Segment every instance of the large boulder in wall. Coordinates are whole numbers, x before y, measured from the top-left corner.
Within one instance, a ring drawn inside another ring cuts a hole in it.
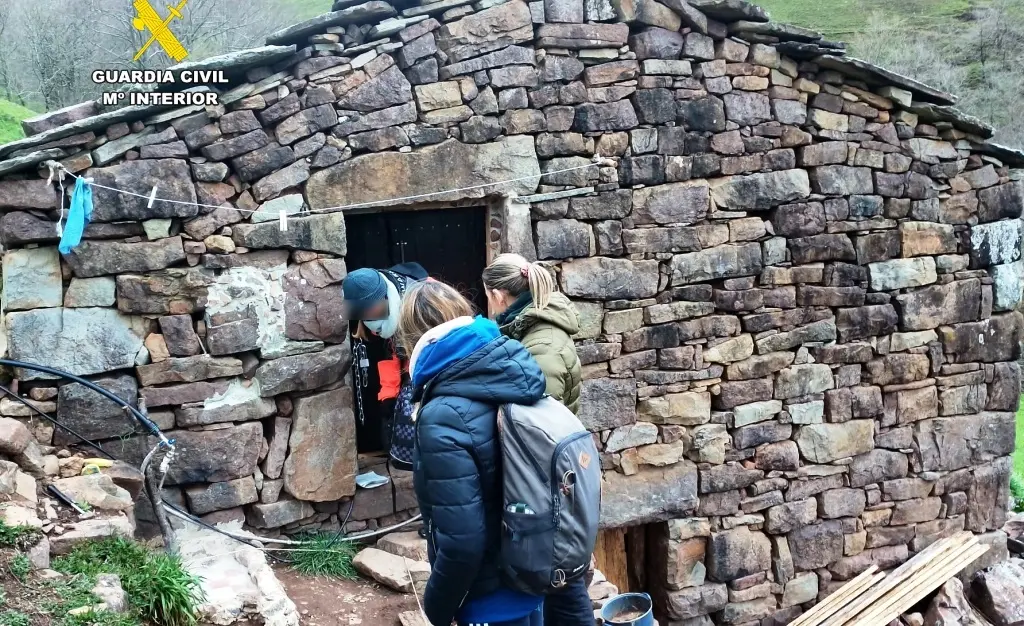
[[[76,375],[90,375],[134,367],[137,355],[143,346],[145,324],[143,318],[123,315],[113,309],[99,308],[51,308],[9,313],[6,318],[10,358],[63,370]],[[38,372],[20,371],[16,374],[24,381],[52,377]]]
[[[423,201],[444,202],[483,197],[504,192],[514,192],[520,195],[533,194],[540,182],[540,169],[532,136],[514,136],[486,144],[465,144],[451,140],[410,153],[384,152],[357,157],[313,174],[306,185],[306,200],[311,209],[364,204],[387,205],[408,203],[400,198],[433,194]],[[501,185],[489,184],[529,177],[525,180]]]
[[[99,187],[94,187],[94,210],[92,216],[93,222],[133,221],[160,218],[188,218],[198,215],[197,196],[189,165],[186,161],[178,159],[140,159],[105,168],[90,169],[89,174],[97,184],[135,193],[143,197],[131,196]],[[177,202],[156,201],[149,207],[149,196],[154,186],[157,186],[157,196],[162,200],[173,200]]]
[[[284,490],[299,500],[319,502],[333,501],[354,495],[356,490],[355,477],[358,472],[356,457],[356,435],[352,392],[349,387],[337,389],[300,398],[295,401],[292,426],[289,442],[290,452],[284,463]]]

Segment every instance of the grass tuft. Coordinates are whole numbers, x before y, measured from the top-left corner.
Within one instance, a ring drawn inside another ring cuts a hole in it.
[[[11,547],[23,550],[35,545],[42,534],[36,529],[25,526],[9,526],[0,519],[0,547]]]
[[[31,563],[26,555],[22,554],[19,554],[10,561],[9,568],[11,574],[21,582],[25,582],[31,570]]]
[[[6,143],[20,139],[24,137],[24,133],[21,124],[21,120],[36,116],[35,112],[27,108],[6,100],[0,99],[0,144]]]
[[[31,622],[29,616],[19,611],[8,610],[0,613],[0,626],[30,626]]]
[[[146,578],[138,584],[134,584],[129,596],[131,600],[148,619],[164,626],[191,626],[197,622],[195,609],[202,596],[199,579],[186,571],[177,556],[164,553],[151,554],[146,568]]]
[[[1012,501],[1012,505],[1013,511],[1019,513],[1024,512],[1024,476],[1015,472],[1010,475],[1010,490]]]
[[[339,578],[351,580],[357,578],[357,573],[352,564],[356,551],[352,543],[340,541],[338,535],[323,533],[314,533],[301,536],[298,550],[289,553],[293,568],[300,573],[306,575]]]
[[[178,557],[169,554],[152,552],[125,538],[112,538],[103,541],[85,544],[75,549],[70,555],[56,559],[52,567],[58,571],[93,581],[99,573],[113,573],[119,575],[131,607],[142,620],[164,626],[194,626],[197,622],[196,607],[204,599],[199,579],[185,571]]]

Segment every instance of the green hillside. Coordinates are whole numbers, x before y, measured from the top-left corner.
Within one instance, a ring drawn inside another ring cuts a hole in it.
[[[26,108],[6,100],[0,99],[0,144],[7,143],[21,138],[25,136],[20,125],[21,120],[37,115],[36,113]]]
[[[290,4],[296,12],[300,19],[307,19],[330,11],[333,4],[333,0],[287,0],[287,4]]]
[[[972,6],[972,0],[830,0],[826,3],[821,0],[756,0],[757,4],[768,10],[773,20],[815,29],[832,39],[849,40],[851,36],[862,31],[869,16],[873,13],[891,14],[906,20],[917,29],[930,30],[950,23]]]

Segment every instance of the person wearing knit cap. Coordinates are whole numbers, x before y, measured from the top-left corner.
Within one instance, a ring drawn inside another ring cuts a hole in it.
[[[407,371],[407,359],[394,340],[398,327],[398,315],[403,297],[413,284],[428,279],[427,271],[418,263],[405,263],[383,270],[361,268],[350,272],[342,282],[343,310],[346,319],[358,322],[354,338],[358,341],[367,341],[372,335],[386,341],[388,357],[376,363],[380,384],[377,399],[381,406],[381,414],[387,423],[383,424],[384,442],[388,449],[391,465],[399,469],[411,470],[412,443],[411,413],[412,409],[411,394]]]

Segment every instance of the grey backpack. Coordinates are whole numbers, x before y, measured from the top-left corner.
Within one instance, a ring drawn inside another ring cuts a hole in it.
[[[509,585],[526,593],[545,595],[554,592],[587,573],[597,538],[601,497],[601,472],[599,455],[591,435],[571,411],[552,397],[546,396],[532,406],[513,404],[503,405],[498,412],[498,426],[503,456],[503,527],[501,553],[502,570]]]

